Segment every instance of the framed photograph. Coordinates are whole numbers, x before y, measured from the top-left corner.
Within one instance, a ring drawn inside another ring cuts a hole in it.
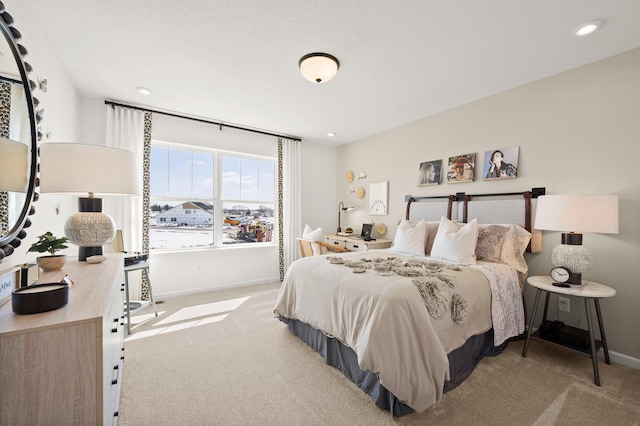
[[[20,267],[13,267],[2,271],[0,271],[0,306],[6,303],[11,301],[11,296],[14,289],[20,287]]]
[[[441,176],[442,160],[433,160],[435,161],[421,162],[420,165],[418,177],[417,186],[422,186],[439,185],[441,182]]]
[[[491,150],[485,152],[484,161],[483,176],[485,180],[491,180],[512,179],[517,178],[519,147],[511,147]]]
[[[455,183],[474,182],[474,171],[475,169],[476,153],[470,154],[460,155],[449,158],[447,174],[447,181],[450,183]]]

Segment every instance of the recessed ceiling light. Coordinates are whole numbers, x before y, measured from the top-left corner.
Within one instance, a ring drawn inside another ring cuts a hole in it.
[[[594,20],[583,24],[575,28],[573,32],[574,36],[580,37],[588,35],[596,31],[600,27],[602,26],[602,20]]]
[[[327,135],[327,136],[332,137],[336,136],[336,133],[334,132],[329,132]]]
[[[149,95],[153,92],[149,89],[144,87],[138,87],[136,88],[139,93],[145,95]]]

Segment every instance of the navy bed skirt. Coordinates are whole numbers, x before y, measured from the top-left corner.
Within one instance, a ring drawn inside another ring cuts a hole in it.
[[[320,331],[302,322],[280,316],[279,319],[286,324],[289,330],[325,358],[326,363],[335,367],[342,371],[344,375],[357,385],[371,397],[376,406],[382,409],[391,411],[394,416],[402,416],[415,412],[412,408],[400,401],[381,384],[376,373],[361,370],[358,365],[356,353],[350,348],[344,345],[335,338],[330,338]],[[472,372],[481,359],[486,356],[494,356],[500,354],[506,348],[507,342],[497,348],[493,344],[493,328],[485,333],[471,337],[465,344],[448,355],[450,367],[450,380],[444,383],[444,393],[453,389],[463,382]]]

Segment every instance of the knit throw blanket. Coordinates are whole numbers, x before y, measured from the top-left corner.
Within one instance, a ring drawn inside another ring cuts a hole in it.
[[[431,260],[410,259],[406,261],[401,259],[390,257],[385,259],[381,258],[369,259],[363,258],[358,261],[345,261],[341,258],[336,256],[328,256],[328,260],[333,264],[342,265],[358,270],[388,270],[399,275],[412,278],[412,282],[420,294],[429,313],[435,319],[440,319],[449,312],[454,323],[463,324],[468,319],[468,303],[460,294],[455,292],[455,278],[446,271],[461,271],[458,266]]]

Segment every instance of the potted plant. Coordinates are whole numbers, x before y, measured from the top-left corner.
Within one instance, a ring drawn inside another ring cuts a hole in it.
[[[41,256],[36,259],[39,267],[46,271],[62,269],[66,262],[66,255],[55,254],[60,250],[68,248],[65,244],[68,240],[67,236],[59,238],[55,236],[50,232],[47,232],[37,237],[38,241],[32,244],[28,252],[49,253],[47,256]]]

